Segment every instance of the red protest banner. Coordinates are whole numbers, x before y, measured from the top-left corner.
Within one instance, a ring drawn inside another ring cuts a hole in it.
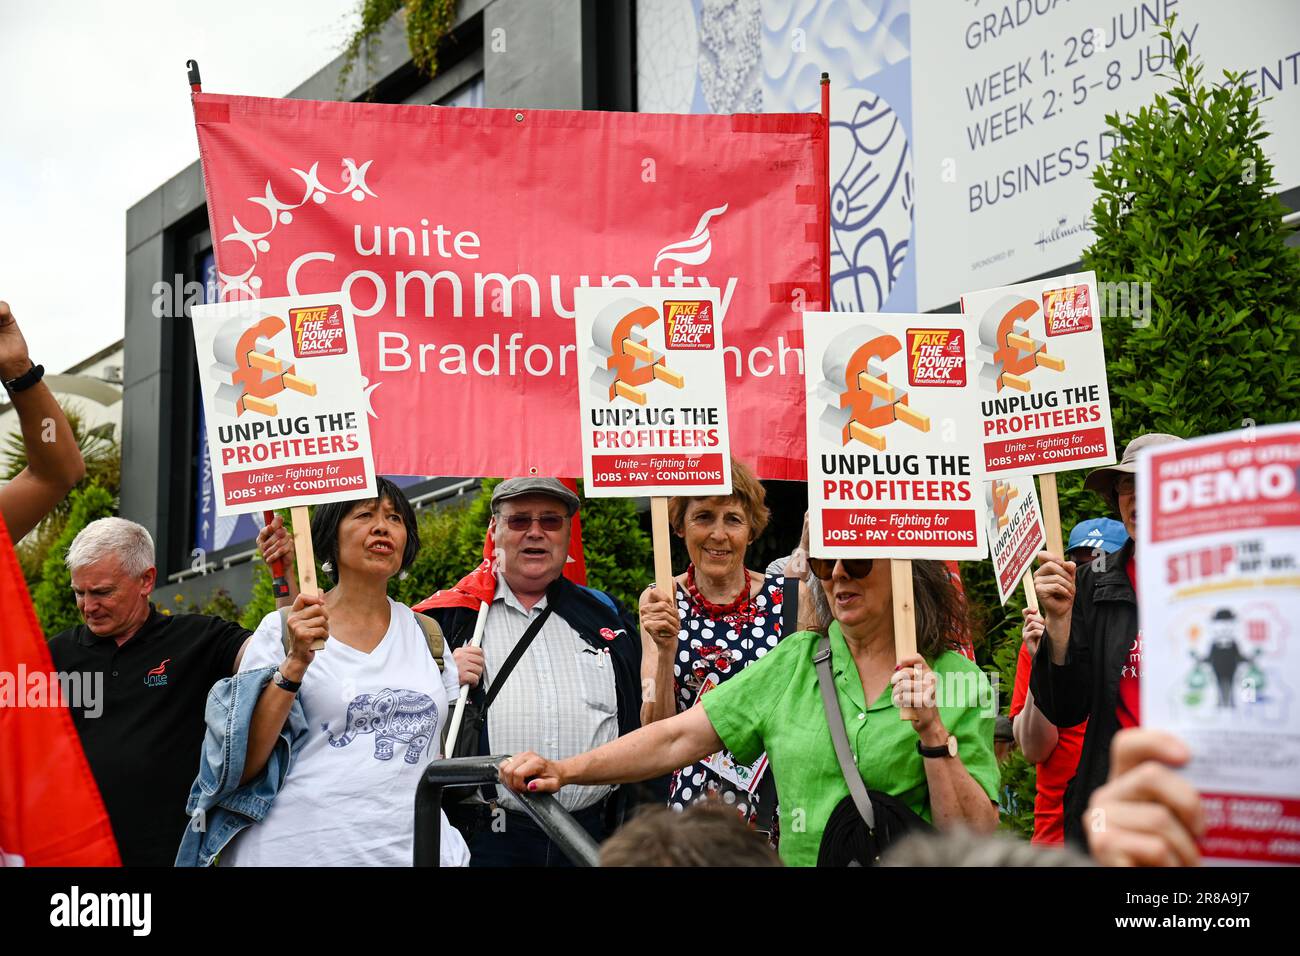
[[[801,310],[822,308],[826,126],[818,114],[692,115],[469,109],[280,100],[199,94],[193,99],[217,263],[226,299],[346,291],[352,300],[371,409],[375,464],[379,472],[444,475],[580,475],[579,435],[571,415],[578,401],[573,289],[581,285],[657,285],[688,290],[706,285],[720,289],[733,450],[764,478],[804,479],[805,439],[798,417],[779,413],[803,404]]]
[[[106,811],[64,699],[72,679],[89,675],[68,675],[60,681],[33,610],[7,530],[0,521],[0,682],[0,866],[120,866],[121,862]]]

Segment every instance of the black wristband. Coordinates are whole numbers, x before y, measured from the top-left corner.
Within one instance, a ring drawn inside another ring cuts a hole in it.
[[[302,685],[301,681],[295,682],[288,679],[277,668],[272,675],[272,682],[278,687],[288,692],[296,694],[300,689]]]
[[[45,370],[42,365],[33,364],[29,370],[20,376],[3,382],[3,386],[8,393],[13,394],[23,391],[37,384],[43,377]]]

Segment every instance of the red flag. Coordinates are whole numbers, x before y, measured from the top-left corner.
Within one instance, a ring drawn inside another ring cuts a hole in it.
[[[571,530],[569,550],[563,572],[565,577],[577,584],[585,586],[587,582],[586,568],[581,529],[580,512],[575,512],[571,524]],[[571,478],[561,478],[561,482],[577,495],[578,491],[576,480]]]
[[[449,589],[439,590],[411,609],[418,612],[433,608],[460,607],[478,610],[482,603],[490,604],[494,596],[496,582],[494,568],[495,545],[491,527],[489,527],[484,542],[482,562],[471,572]]]
[[[828,218],[827,121],[818,114],[667,115],[623,112],[462,108],[272,99],[197,93],[193,105],[222,299],[336,292],[349,295],[358,320],[360,365],[368,383],[373,458],[378,473],[449,475],[580,475],[582,456],[573,412],[579,364],[574,354],[573,291],[578,286],[638,285],[720,289],[727,344],[726,379],[733,454],[749,462],[760,478],[802,480],[807,476],[803,415],[773,415],[772,409],[803,407],[801,310],[823,309]],[[439,415],[411,414],[417,408],[442,409]]]
[[[121,866],[121,862],[109,820],[67,706],[53,704],[62,700],[51,657],[37,620],[6,529],[0,520],[0,865],[57,866]],[[33,698],[40,684],[46,692]],[[8,694],[4,681],[13,680]],[[46,704],[31,706],[37,698]]]
[[[959,637],[959,645],[958,652],[973,662],[975,661],[975,652],[968,626],[964,622]],[[964,607],[966,599],[958,562],[954,561],[944,561],[950,576],[960,596]]]

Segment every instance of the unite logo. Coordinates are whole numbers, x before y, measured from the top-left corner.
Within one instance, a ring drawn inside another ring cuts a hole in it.
[[[168,684],[168,676],[166,673],[166,666],[172,659],[164,659],[158,666],[148,671],[144,677],[144,684],[147,686],[164,686]]]
[[[336,305],[306,308],[293,308],[289,310],[295,358],[303,358],[347,353],[346,331],[341,307]]]
[[[1050,290],[1043,293],[1042,297],[1046,336],[1055,336],[1089,331],[1094,327],[1088,285],[1077,285],[1061,289]]]
[[[689,301],[666,300],[663,304],[663,311],[667,327],[666,350],[712,350],[715,345],[712,302],[695,300]]]

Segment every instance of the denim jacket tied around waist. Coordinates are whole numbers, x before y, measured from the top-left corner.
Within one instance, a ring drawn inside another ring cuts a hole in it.
[[[175,866],[180,867],[208,867],[232,838],[244,828],[263,821],[284,783],[299,747],[305,742],[308,728],[302,702],[295,696],[292,707],[263,771],[241,787],[253,715],[258,701],[276,668],[270,666],[247,671],[218,681],[209,692],[205,708],[206,731],[198,775],[193,784],[185,809],[191,820],[181,840]]]

